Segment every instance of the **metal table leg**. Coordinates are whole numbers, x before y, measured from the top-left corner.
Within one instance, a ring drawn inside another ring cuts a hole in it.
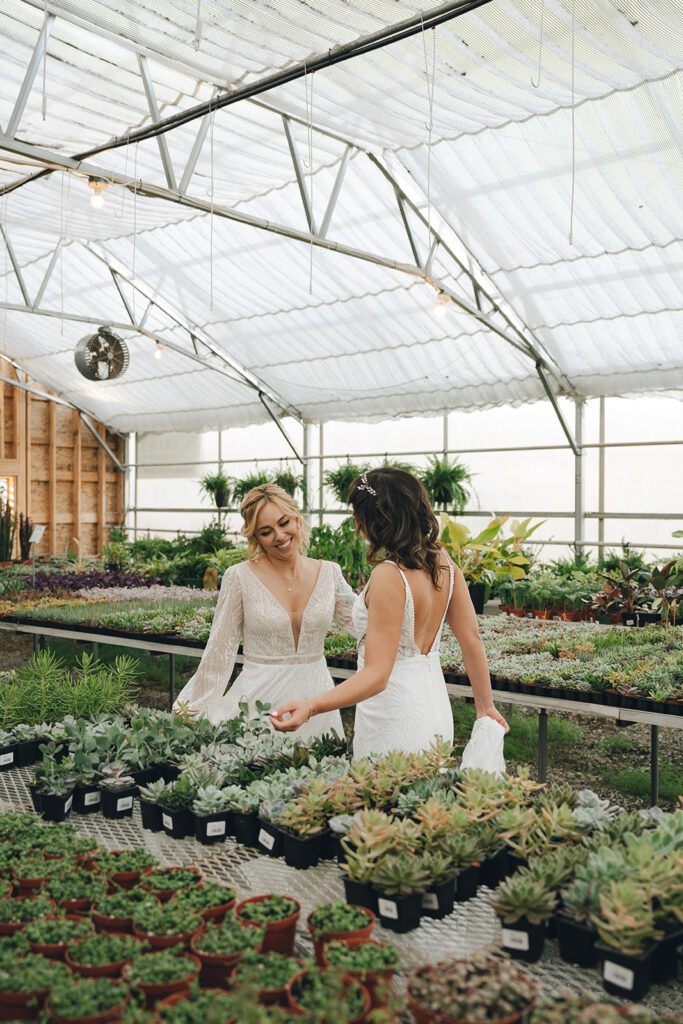
[[[545,783],[547,779],[547,725],[548,717],[546,708],[541,708],[539,713],[538,728],[538,780]]]
[[[650,768],[650,806],[657,806],[658,802],[659,774],[658,756],[659,738],[659,725],[651,725],[650,729],[651,735]]]
[[[175,701],[175,654],[171,653],[169,655],[169,681],[170,703],[170,709],[172,709]]]
[[[96,661],[98,658],[99,646],[98,642],[93,642],[92,647],[92,651],[93,657],[94,657]]]

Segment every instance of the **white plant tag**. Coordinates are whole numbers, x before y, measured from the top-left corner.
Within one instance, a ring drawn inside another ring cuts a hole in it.
[[[119,798],[117,801],[116,808],[117,812],[123,811],[132,808],[133,804],[133,796],[126,796],[128,797]]]
[[[398,919],[398,911],[397,904],[393,901],[382,898],[378,898],[378,908],[380,916],[396,920]]]
[[[258,835],[258,840],[259,844],[268,850],[272,850],[275,841],[275,837],[261,828]]]
[[[84,794],[84,805],[87,806],[98,804],[101,802],[101,793],[98,791],[94,791]]]
[[[630,969],[606,959],[603,964],[603,976],[605,980],[627,991],[632,991],[634,984],[634,972]]]
[[[73,796],[70,796],[65,803],[64,808],[66,814],[70,811],[73,801]]]
[[[529,951],[529,936],[527,932],[518,930],[503,928],[502,932],[503,942],[503,946],[509,948],[521,951]]]
[[[438,899],[436,893],[427,892],[423,894],[422,905],[423,909],[436,910],[438,909]]]
[[[172,830],[173,826],[173,822],[171,817],[163,812],[162,814],[162,824],[165,829]]]
[[[14,752],[12,751],[0,755],[0,765],[4,766],[5,765],[10,764],[14,762]]]
[[[224,835],[226,831],[226,820],[221,820],[223,821],[208,822],[206,828],[206,835],[211,836]]]

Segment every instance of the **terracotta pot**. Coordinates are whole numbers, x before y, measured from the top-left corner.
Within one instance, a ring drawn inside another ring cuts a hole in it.
[[[20,993],[0,991],[0,1020],[4,1021],[21,1020],[35,1020],[41,1012],[50,991],[49,987],[33,992]]]
[[[227,913],[233,910],[236,904],[236,897],[233,897],[232,900],[214,907],[210,907],[198,912],[204,920],[209,920],[213,922],[219,922],[223,920]],[[204,886],[202,884],[197,887],[200,889]]]
[[[55,944],[49,944],[33,942],[28,940],[31,951],[35,953],[43,955],[50,959],[59,960],[64,960],[68,940]],[[78,915],[67,914],[65,916],[66,920],[75,921],[81,921],[82,917]]]
[[[91,918],[97,932],[114,932],[132,934],[133,926],[132,916],[120,918],[103,915],[98,913],[93,909],[91,912]]]
[[[122,986],[120,982],[114,981],[113,984],[117,985],[121,985],[121,1002],[115,1006],[109,1009],[96,1014],[86,1015],[78,1017],[63,1017],[52,1010],[49,998],[47,999],[46,1007],[48,1018],[53,1024],[105,1024],[107,1022],[120,1020],[122,1013],[125,1009],[130,999],[130,993]]]
[[[109,881],[115,883],[120,889],[128,890],[132,888],[139,882],[143,868],[129,871],[116,871],[105,876]],[[95,859],[95,868],[102,873],[100,869]],[[121,850],[115,850],[111,853],[121,853]]]
[[[314,935],[315,929],[311,923],[311,919],[316,911],[311,912],[305,920],[313,941],[316,963],[320,966],[324,965],[323,949],[326,943],[335,940],[339,940],[351,945],[356,945],[369,939],[374,927],[376,920],[375,914],[366,908],[357,907],[367,916],[367,925],[354,930],[341,932],[324,931],[320,939],[315,939]]]
[[[158,870],[168,870],[173,871],[186,870],[183,868],[178,867],[166,869],[152,868],[145,869],[141,877],[141,886],[144,890],[149,892],[156,896],[160,902],[167,902],[175,896],[180,890],[176,889],[165,889],[161,890],[148,886],[145,882],[145,877],[153,873]],[[201,884],[203,880],[200,872],[197,870],[197,884]],[[184,887],[189,888],[190,886]]]
[[[79,914],[84,915],[89,913],[93,906],[93,901],[87,897],[82,899],[71,899],[60,901],[59,906],[68,914]]]
[[[391,989],[393,974],[391,967],[384,970],[358,971],[347,968],[348,975],[358,981],[367,989],[371,999],[371,1009],[382,1008],[386,1006],[391,996]],[[349,946],[356,947],[362,945],[384,946],[385,944],[372,940],[348,942]],[[327,969],[330,965],[323,948],[322,961],[322,966]]]
[[[406,1000],[416,1024],[463,1024],[454,1018],[439,1013],[421,1005],[413,998],[408,987],[406,991]],[[490,1022],[490,1024],[517,1024],[526,1018],[526,1016],[535,1005],[537,1000],[535,993],[529,1004],[514,1013]],[[433,971],[431,964],[417,970],[417,975]]]
[[[297,910],[290,916],[280,921],[264,923],[266,930],[263,945],[263,952],[276,952],[291,956],[293,952],[296,927],[301,911],[301,905],[291,897],[287,897],[296,904]],[[248,925],[252,923],[241,916],[241,909],[248,903],[262,902],[269,894],[247,898],[236,905],[235,914]]]
[[[288,985],[277,988],[262,988],[258,989],[258,1002],[264,1006],[279,1006],[286,1007],[289,1005],[288,1000]],[[239,986],[235,979],[239,964],[235,965],[230,973],[230,988]],[[296,959],[298,967],[303,967],[303,961]],[[294,977],[298,977],[301,972],[300,970]]]
[[[185,948],[187,948],[192,937],[200,932],[200,927],[189,933],[159,936],[148,933],[137,927],[133,922],[132,929],[133,935],[141,940],[145,940],[149,945],[152,951],[166,949],[174,946],[181,945]]]
[[[200,962],[196,957],[190,955],[186,958],[194,963],[194,970],[185,977],[173,982],[159,983],[129,982],[136,988],[144,995],[147,1009],[151,1009],[155,1003],[167,996],[189,990],[190,985],[199,978]],[[122,972],[123,979],[127,982],[127,965]]]
[[[29,921],[25,921],[23,922],[0,922],[0,936],[5,935],[11,935],[23,929]],[[52,917],[56,908],[56,904],[52,899],[50,902],[52,909],[48,917]],[[24,896],[23,896],[9,898],[12,900],[23,901],[29,897]]]
[[[73,972],[83,977],[119,977],[124,966],[131,961],[130,957],[117,961],[102,965],[90,965],[82,964],[72,958],[67,951],[64,959]],[[113,934],[119,934],[121,937],[130,938],[130,935],[124,935],[124,933],[110,933]]]
[[[364,1000],[364,1005],[362,1011],[354,1017],[349,1019],[349,1024],[359,1024],[366,1018],[371,1006],[371,999],[368,991],[363,984],[349,974],[345,974],[342,979],[349,987],[358,986]],[[287,987],[287,997],[288,1005],[294,1013],[300,1016],[304,1016],[307,1012],[303,1006],[297,1002],[296,998],[293,992],[296,988],[297,982],[304,977],[310,971],[304,970],[291,979]],[[330,1020],[325,1024],[335,1024],[335,1022]]]
[[[205,987],[214,985],[221,986],[226,985],[231,974],[243,955],[244,951],[226,954],[218,954],[206,953],[196,948],[196,942],[203,933],[203,929],[190,939],[190,951],[201,963],[200,981]],[[262,952],[263,944],[261,943],[253,951],[258,953]]]

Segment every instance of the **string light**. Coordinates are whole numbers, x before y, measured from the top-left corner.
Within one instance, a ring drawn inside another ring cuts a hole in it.
[[[448,314],[450,305],[450,298],[444,291],[438,291],[437,304],[434,308],[434,315],[438,317],[443,317]]]
[[[108,182],[104,179],[93,176],[88,177],[88,187],[93,190],[90,200],[91,206],[96,209],[101,209],[104,205],[104,197],[103,192],[108,186]]]
[[[160,359],[163,353],[164,347],[159,341],[155,342],[154,357],[156,359]]]

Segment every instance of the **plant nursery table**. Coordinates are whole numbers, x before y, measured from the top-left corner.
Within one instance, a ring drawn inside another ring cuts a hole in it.
[[[243,846],[230,838],[217,845],[205,846],[193,839],[175,840],[162,833],[152,833],[142,828],[139,805],[136,799],[132,817],[114,820],[104,818],[100,813],[83,816],[72,813],[70,819],[81,834],[92,837],[103,847],[109,850],[143,846],[158,858],[162,866],[193,865],[209,880],[235,888],[239,899],[271,892],[292,896],[302,904],[302,912],[296,936],[295,956],[313,956],[312,941],[304,922],[307,915],[320,903],[345,898],[341,870],[334,861],[321,862],[318,867],[296,870],[254,848]],[[454,912],[441,920],[424,919],[418,929],[401,935],[386,930],[377,923],[372,937],[395,944],[400,956],[399,992],[403,989],[406,974],[415,967],[449,957],[465,957],[488,943],[501,941],[501,926],[486,898],[491,890],[481,887],[474,898],[456,905]],[[559,958],[556,940],[547,940],[544,955],[537,963],[521,965],[548,994],[570,992],[599,999],[605,995],[598,972],[569,965]],[[15,768],[0,773],[0,811],[15,810],[33,813],[28,786],[32,776],[31,768]],[[660,1013],[671,1013],[680,1009],[681,985],[652,985],[643,1004]],[[400,1021],[413,1024],[408,1011]]]

